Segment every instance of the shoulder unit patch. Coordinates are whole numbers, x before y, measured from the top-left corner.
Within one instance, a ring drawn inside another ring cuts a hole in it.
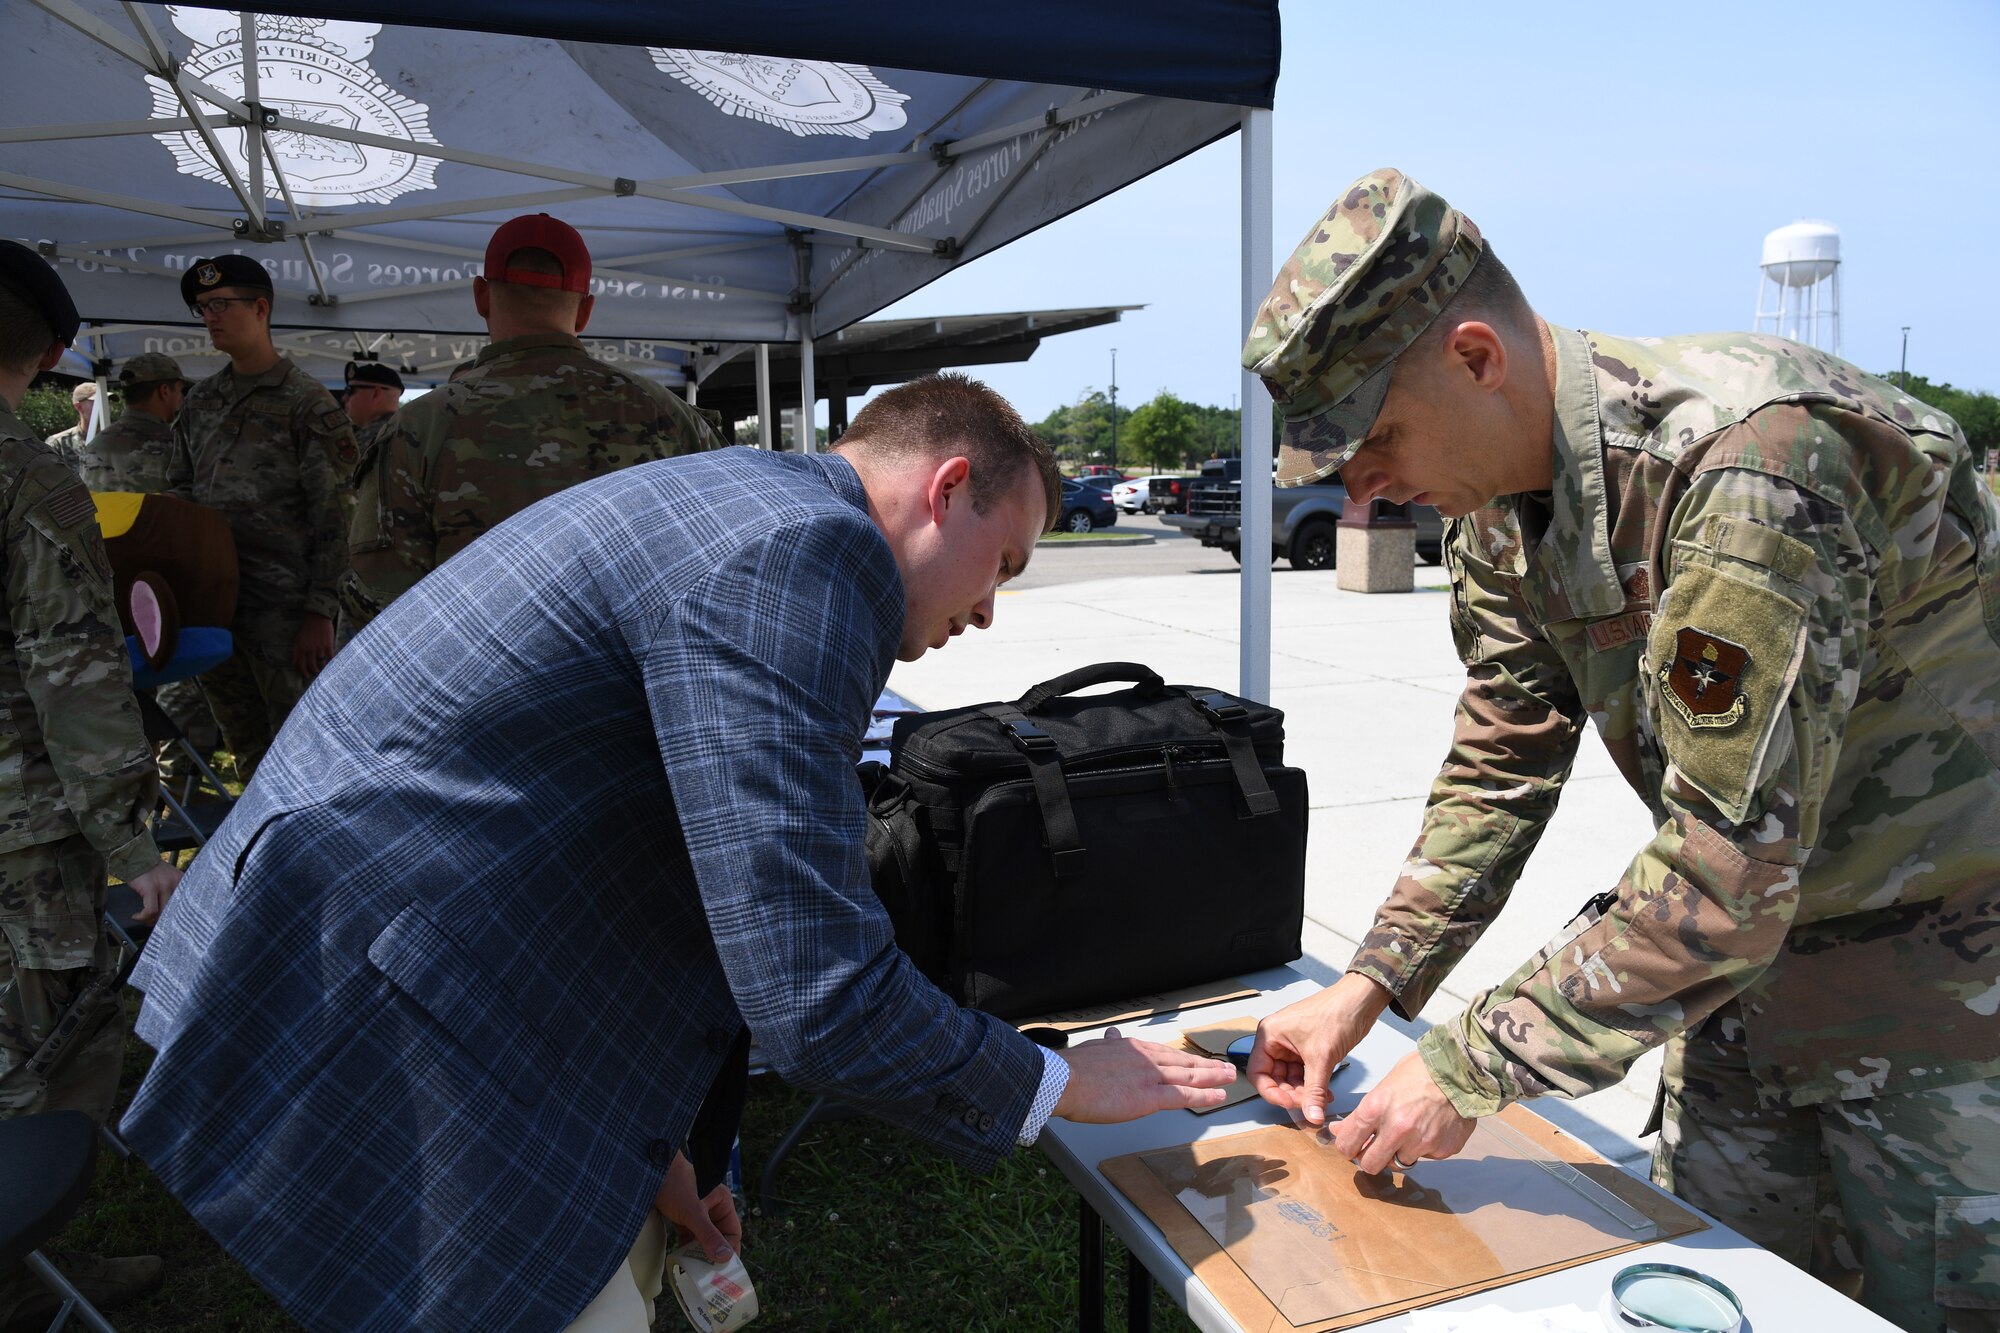
[[[1667,700],[1692,728],[1723,728],[1733,726],[1745,717],[1749,702],[1743,690],[1743,676],[1752,659],[1748,650],[1740,645],[1691,626],[1678,628],[1672,659],[1658,669]]]

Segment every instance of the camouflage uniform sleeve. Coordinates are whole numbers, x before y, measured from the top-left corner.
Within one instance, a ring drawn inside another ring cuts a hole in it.
[[[1724,434],[1676,507],[1662,550],[1664,590],[1641,664],[1641,689],[1665,775],[1660,800],[1669,817],[1612,891],[1501,985],[1479,997],[1461,1017],[1431,1030],[1419,1044],[1429,1070],[1462,1115],[1485,1115],[1518,1098],[1550,1093],[1571,1098],[1609,1085],[1645,1050],[1694,1025],[1747,987],[1779,952],[1797,910],[1800,870],[1820,836],[1820,815],[1860,675],[1872,594],[1896,578],[1894,546],[1867,543],[1844,507],[1767,471],[1729,465],[1728,459],[1772,458],[1802,439],[1834,437],[1843,424],[1795,406],[1765,410]],[[1937,478],[1913,479],[1889,527],[1937,521]]]
[[[357,488],[357,504],[350,544],[352,576],[342,590],[343,606],[356,630],[426,576],[436,565],[435,495],[431,491],[432,471],[426,463],[426,452],[414,429],[419,413],[401,414],[377,442],[371,467]]]
[[[308,581],[303,610],[333,620],[339,615],[339,587],[349,562],[346,519],[339,459],[351,467],[357,454],[351,424],[330,395],[323,391],[301,399],[294,409],[294,431],[297,442],[300,483],[305,499],[310,548],[307,563]]]
[[[1576,752],[1583,708],[1559,653],[1539,632],[1494,563],[1494,553],[1519,546],[1518,528],[1511,516],[1489,509],[1453,523],[1444,546],[1453,584],[1453,637],[1468,675],[1456,709],[1453,742],[1430,792],[1416,845],[1348,970],[1367,975],[1389,990],[1396,1013],[1413,1018],[1501,908],[1552,813]]]
[[[156,767],[139,718],[125,642],[115,610],[109,564],[96,525],[94,505],[85,486],[52,459],[29,472],[7,517],[6,594],[19,669],[42,729],[43,741],[83,836],[107,859],[110,873],[128,881],[161,862],[148,826],[157,788]]]
[[[193,491],[194,475],[190,435],[190,414],[184,408],[174,419],[168,454],[165,491],[178,498],[192,502],[196,499]]]

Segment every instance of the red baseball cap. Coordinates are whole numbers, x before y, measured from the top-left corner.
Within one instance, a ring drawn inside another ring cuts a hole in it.
[[[591,269],[590,255],[579,231],[545,212],[518,216],[501,225],[490,238],[485,257],[485,276],[490,280],[588,294]],[[506,264],[517,251],[532,248],[543,249],[557,258],[563,269],[561,276],[510,268]]]

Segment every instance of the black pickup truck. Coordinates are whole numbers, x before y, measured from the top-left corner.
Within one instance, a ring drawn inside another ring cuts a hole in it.
[[[1184,476],[1160,475],[1149,478],[1148,491],[1145,507],[1146,512],[1156,514],[1174,514],[1184,512],[1188,490],[1196,479]]]
[[[1272,558],[1286,557],[1296,569],[1329,569],[1335,567],[1336,524],[1347,502],[1347,494],[1337,475],[1297,488],[1272,488]],[[1210,460],[1186,489],[1185,512],[1168,515],[1161,521],[1196,536],[1205,546],[1226,548],[1240,562],[1240,460]],[[1433,565],[1441,561],[1444,520],[1431,506],[1411,505],[1408,515],[1416,524],[1416,549],[1420,558]]]

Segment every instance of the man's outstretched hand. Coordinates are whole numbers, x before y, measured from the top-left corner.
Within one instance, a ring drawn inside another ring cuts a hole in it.
[[[1112,1123],[1136,1119],[1159,1110],[1220,1106],[1237,1072],[1231,1064],[1206,1058],[1177,1048],[1120,1036],[1114,1027],[1104,1038],[1081,1043],[1059,1053],[1070,1066],[1070,1079],[1052,1114],[1075,1122]]]

